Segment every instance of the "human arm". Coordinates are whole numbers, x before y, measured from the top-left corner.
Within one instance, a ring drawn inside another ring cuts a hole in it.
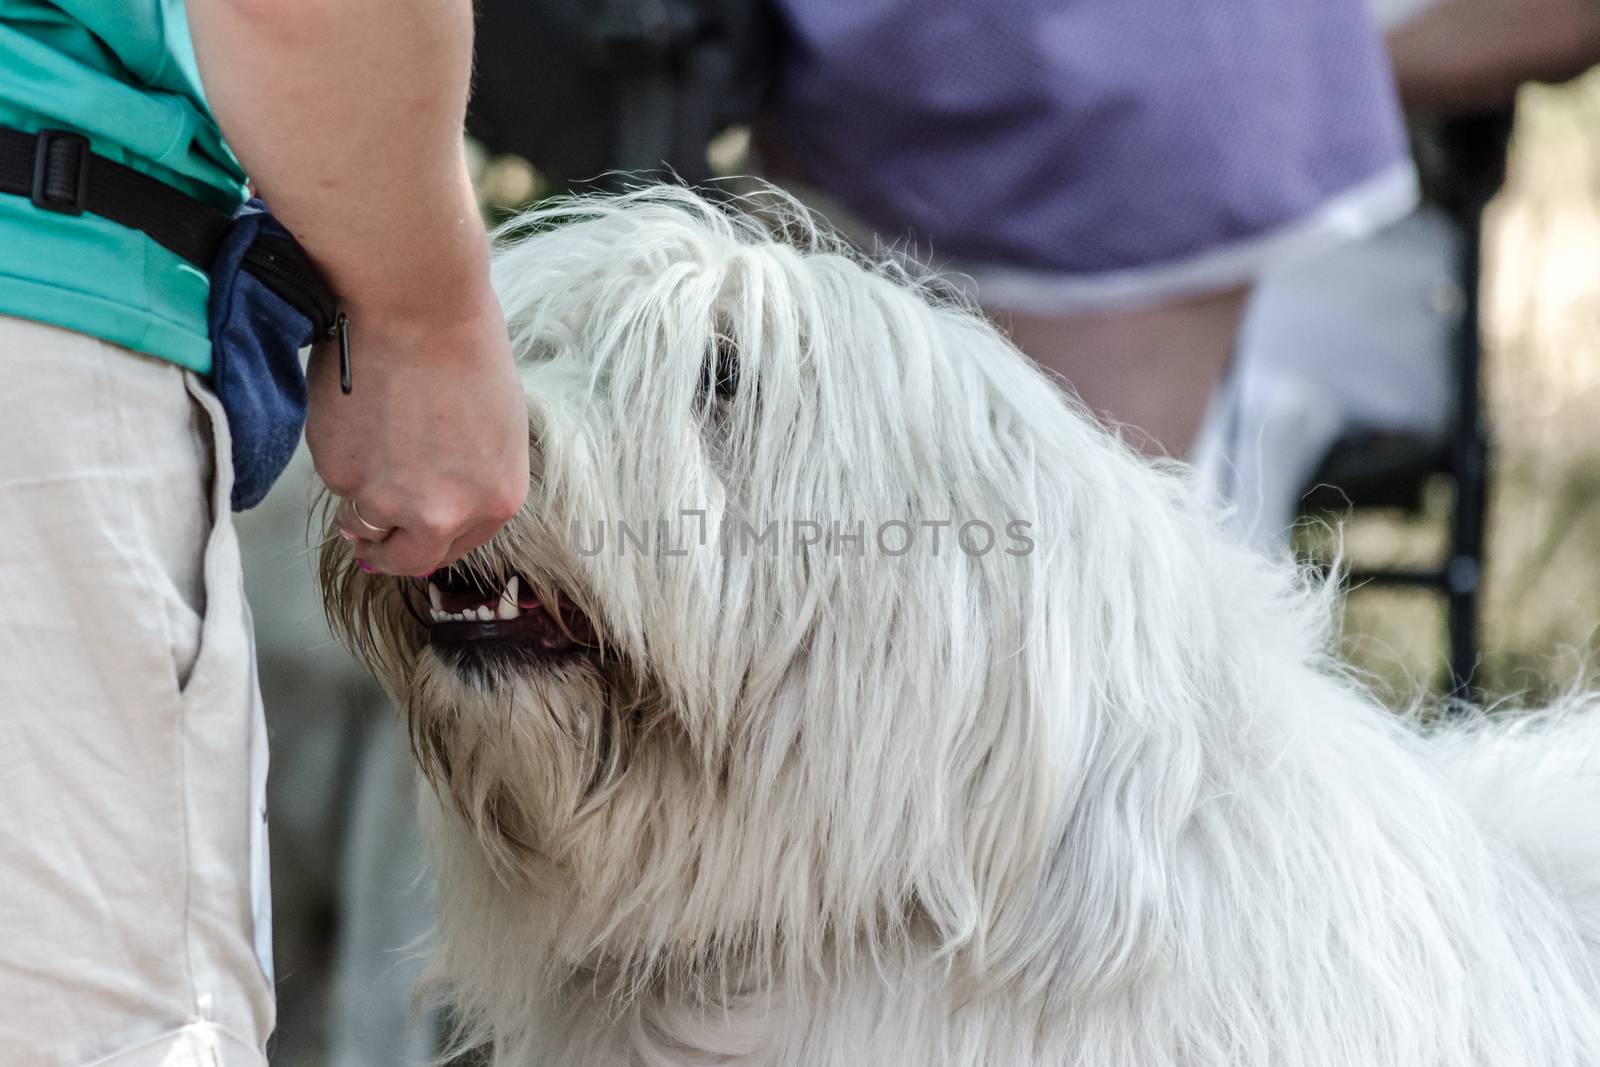
[[[1441,0],[1389,32],[1387,40],[1403,105],[1409,112],[1437,117],[1507,105],[1520,85],[1529,81],[1561,81],[1575,76],[1600,60],[1600,0]]]
[[[395,530],[380,541],[362,540],[360,555],[378,570],[417,575],[449,562],[492,536],[520,506],[527,489],[527,429],[525,403],[500,312],[488,279],[488,247],[468,179],[461,136],[471,70],[472,13],[470,0],[188,0],[191,31],[209,102],[226,137],[263,197],[325,271],[351,321],[355,388],[349,397],[339,393],[337,360],[323,346],[314,353],[309,371],[311,398],[307,435],[318,473],[334,493],[359,503],[364,519]]]

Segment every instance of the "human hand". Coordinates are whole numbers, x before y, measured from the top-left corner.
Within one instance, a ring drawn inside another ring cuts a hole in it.
[[[346,308],[350,318],[354,389],[350,396],[340,393],[337,345],[323,344],[314,349],[308,369],[309,407],[306,436],[319,476],[342,501],[334,520],[367,568],[391,574],[421,575],[447,565],[494,536],[521,506],[528,489],[528,433],[525,400],[499,306],[485,281],[469,300],[466,313],[411,315],[353,305]]]

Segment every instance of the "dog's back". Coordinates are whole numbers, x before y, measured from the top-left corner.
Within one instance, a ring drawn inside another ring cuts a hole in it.
[[[1578,932],[1589,947],[1592,958],[1600,964],[1600,699],[1573,699],[1537,714],[1517,716],[1479,716],[1465,724],[1441,728],[1434,740],[1447,775],[1457,784],[1486,828],[1510,842],[1548,887],[1574,910]]]

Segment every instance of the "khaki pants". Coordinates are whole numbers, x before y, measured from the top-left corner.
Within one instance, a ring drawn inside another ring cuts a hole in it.
[[[265,1064],[262,1048],[273,1023],[264,812],[266,746],[239,556],[228,507],[232,475],[228,431],[214,396],[189,372],[82,335],[0,316],[0,758],[0,1065],[39,1067],[231,1067]]]

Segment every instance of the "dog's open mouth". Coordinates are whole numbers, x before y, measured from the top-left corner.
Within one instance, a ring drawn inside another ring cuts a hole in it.
[[[596,648],[598,642],[592,622],[569,597],[541,598],[524,576],[514,574],[497,590],[484,589],[481,579],[454,567],[436,573],[427,582],[431,624],[429,634],[431,644],[439,646],[464,646],[490,643],[516,645],[519,649],[555,656]]]

